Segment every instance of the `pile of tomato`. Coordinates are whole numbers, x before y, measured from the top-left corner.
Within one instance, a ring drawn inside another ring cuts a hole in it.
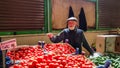
[[[45,50],[49,52],[50,52],[50,51],[55,53],[58,54],[70,54],[75,53],[75,49],[70,45],[66,43],[58,43],[54,44],[55,43],[51,44],[46,44],[44,47]]]
[[[75,52],[75,49],[73,48],[68,44],[61,44],[57,43],[55,44],[45,44],[44,48],[42,48],[38,46],[23,47],[15,50],[16,51],[12,51],[14,50],[7,52],[7,56],[8,56],[13,60],[18,61],[16,60],[20,60],[20,63],[12,65],[12,66],[9,67],[12,68],[93,68],[94,64],[93,62],[92,62],[83,55],[69,55]],[[48,53],[43,52],[45,51]]]
[[[13,60],[21,60],[25,59],[25,60],[30,58],[33,57],[44,55],[44,53],[42,49],[40,47],[36,46],[30,46],[28,47],[24,47],[15,49],[15,52],[14,50],[8,51],[6,55],[8,56]]]

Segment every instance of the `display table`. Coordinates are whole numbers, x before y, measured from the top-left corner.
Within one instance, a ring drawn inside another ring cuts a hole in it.
[[[82,54],[76,54],[76,50],[67,43],[52,43],[48,44],[44,44],[44,47],[43,47],[40,45],[31,46],[19,47],[18,48],[13,50],[9,50],[6,54],[8,56],[9,56],[12,61],[15,61],[12,66],[8,66],[11,68],[24,68],[22,67],[31,68],[35,68],[33,67],[40,68],[38,67],[43,68],[79,68],[77,67],[84,68],[92,68],[96,66],[93,62]]]

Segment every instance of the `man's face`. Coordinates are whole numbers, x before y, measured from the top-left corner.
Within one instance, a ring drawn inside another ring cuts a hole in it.
[[[74,30],[77,24],[77,22],[75,21],[68,21],[68,27],[70,30]]]

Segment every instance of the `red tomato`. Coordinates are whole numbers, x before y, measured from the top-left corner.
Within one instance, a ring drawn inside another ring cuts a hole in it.
[[[61,60],[59,60],[55,61],[59,64],[61,64]]]
[[[82,68],[92,68],[92,65],[86,65],[84,64],[83,63]]]
[[[20,68],[21,67],[17,64],[16,64],[13,66],[10,67],[16,68]]]
[[[39,61],[35,60],[32,62],[32,66],[35,67],[38,62]]]
[[[41,67],[44,68],[45,68],[46,65],[47,67],[47,63],[40,63]]]
[[[61,68],[63,68],[63,65],[61,64],[58,66]]]
[[[61,63],[64,67],[67,63],[67,61],[66,60],[62,60]]]
[[[41,64],[40,63],[36,63],[36,68],[41,67]]]
[[[54,68],[54,63],[50,62],[52,63],[49,63],[49,68]]]
[[[41,56],[36,58],[38,59],[37,60],[39,63],[43,61],[43,57]]]
[[[33,62],[29,62],[27,63],[29,68],[33,68],[35,66],[31,63]]]
[[[52,63],[56,63],[58,61],[56,59],[52,59]]]

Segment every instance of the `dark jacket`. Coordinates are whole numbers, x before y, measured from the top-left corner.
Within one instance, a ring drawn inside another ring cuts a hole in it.
[[[53,42],[56,43],[63,41],[64,43],[66,39],[68,39],[68,43],[72,45],[76,50],[77,46],[79,49],[80,54],[82,52],[82,48],[81,45],[84,45],[82,46],[88,50],[90,54],[93,54],[93,51],[90,47],[87,41],[86,40],[82,30],[80,29],[70,30],[67,28],[62,31],[57,35],[49,39]]]

